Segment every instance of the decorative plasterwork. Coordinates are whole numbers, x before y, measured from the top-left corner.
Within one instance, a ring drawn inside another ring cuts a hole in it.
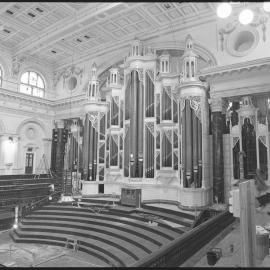
[[[13,77],[17,77],[20,71],[22,64],[25,62],[26,58],[25,56],[22,57],[16,56],[12,58],[12,75]]]
[[[53,75],[53,83],[55,88],[56,86],[62,76],[63,78],[63,87],[65,87],[66,81],[66,79],[71,77],[73,75],[80,76],[80,84],[82,81],[82,77],[84,69],[82,67],[81,69],[75,66],[76,65],[72,65],[61,71],[55,71]]]
[[[219,33],[221,44],[221,51],[225,50],[224,49],[225,34],[226,35],[228,35],[235,31],[240,24],[238,20],[236,20],[232,22],[227,24],[225,27],[226,28],[220,28],[218,33]],[[266,39],[266,25],[268,18],[265,16],[261,16],[259,17],[258,17],[257,21],[254,22],[249,25],[256,28],[261,25],[262,27],[263,40],[265,43]]]

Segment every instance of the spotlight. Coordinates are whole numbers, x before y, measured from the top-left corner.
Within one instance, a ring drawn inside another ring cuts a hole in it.
[[[244,11],[243,9],[239,15],[239,22],[244,25],[247,25],[251,23],[254,17],[254,15],[252,11],[253,10],[248,9],[244,9]]]
[[[15,223],[13,226],[14,229],[17,229],[18,227],[19,226]]]
[[[53,197],[49,196],[49,200],[52,200],[52,198]]]
[[[217,16],[220,18],[225,18],[229,17],[232,11],[232,9],[231,4],[227,3],[221,3],[217,8]]]

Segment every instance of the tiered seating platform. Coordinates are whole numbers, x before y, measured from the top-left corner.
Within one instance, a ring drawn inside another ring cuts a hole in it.
[[[191,228],[191,225],[194,220],[194,216],[181,215],[181,213],[170,213],[166,210],[158,209],[150,209],[144,208],[138,209],[114,204],[120,199],[108,200],[105,198],[82,198],[79,203],[79,208],[77,203],[64,204],[56,203],[45,206],[38,210],[33,211],[32,214],[24,218],[21,222],[18,229],[12,231],[11,236],[14,241],[20,243],[36,243],[68,247],[73,249],[76,243],[76,250],[87,253],[96,262],[100,260],[100,266],[130,266],[160,249],[161,246],[167,245],[173,240],[180,237],[183,233]],[[165,219],[170,220],[179,225],[179,227],[172,227],[164,222]]]

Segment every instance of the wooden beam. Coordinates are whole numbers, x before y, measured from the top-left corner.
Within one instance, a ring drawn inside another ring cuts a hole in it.
[[[256,238],[255,215],[255,180],[249,180],[239,184],[240,208],[240,225],[241,247],[241,267],[255,267],[256,261]]]

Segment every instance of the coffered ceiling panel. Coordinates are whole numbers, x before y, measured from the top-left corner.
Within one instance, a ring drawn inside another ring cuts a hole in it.
[[[127,45],[136,37],[144,39],[149,39],[160,32],[171,28],[172,24],[186,27],[187,22],[193,23],[198,21],[192,19],[199,15],[208,19],[212,16],[214,21],[215,16],[215,12],[208,3],[176,2],[134,2],[126,3],[110,2],[106,3],[102,2],[23,2],[14,2],[12,3],[4,2],[0,4],[0,39],[1,45],[9,50],[14,55],[25,56],[29,55],[41,60],[47,61],[56,68],[68,65],[74,57],[93,57],[97,51],[102,52],[109,51],[118,44]]]

